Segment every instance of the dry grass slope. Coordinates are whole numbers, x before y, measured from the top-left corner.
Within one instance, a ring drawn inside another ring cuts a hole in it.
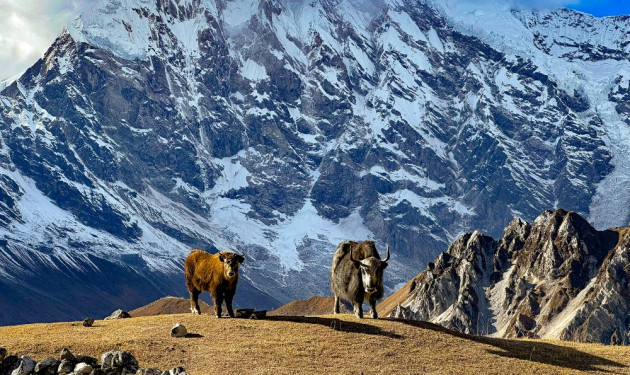
[[[193,375],[220,373],[263,374],[319,374],[323,373],[346,374],[498,374],[575,374],[584,372],[630,374],[630,348],[576,343],[495,339],[470,336],[453,332],[429,323],[407,321],[358,319],[350,315],[307,317],[271,317],[266,320],[219,319],[208,315],[181,314],[96,322],[93,328],[85,328],[79,323],[58,323],[0,327],[0,346],[6,347],[10,353],[28,354],[38,360],[48,356],[56,356],[65,345],[74,352],[95,356],[112,349],[128,350],[136,356],[142,366],[166,369],[182,365]],[[193,335],[188,338],[175,339],[169,336],[170,328],[177,322],[184,324]]]

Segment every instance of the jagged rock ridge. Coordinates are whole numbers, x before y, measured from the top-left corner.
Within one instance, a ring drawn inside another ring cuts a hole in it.
[[[532,337],[618,344],[630,343],[628,312],[630,297],[627,288],[630,278],[628,256],[630,249],[628,228],[597,231],[577,213],[558,210],[544,212],[531,224],[518,219],[512,221],[499,241],[478,232],[463,235],[416,277],[391,316],[431,321],[462,332],[507,337]]]

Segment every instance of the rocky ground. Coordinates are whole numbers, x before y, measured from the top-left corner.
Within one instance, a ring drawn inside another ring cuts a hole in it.
[[[543,340],[516,340],[472,336],[449,330],[435,324],[413,321],[381,319],[377,320],[367,319],[359,320],[350,314],[303,317],[270,317],[264,320],[240,319],[218,319],[209,315],[183,314],[113,320],[97,320],[92,327],[84,327],[76,322],[0,327],[0,345],[19,357],[26,355],[39,361],[51,356],[57,360],[62,349],[66,346],[73,352],[99,358],[101,354],[113,350],[130,352],[143,367],[161,369],[184,367],[189,374],[233,373],[256,374],[319,374],[323,373],[348,374],[407,374],[411,373],[440,374],[478,373],[483,374],[543,374],[555,375],[583,373],[627,373],[630,369],[630,348]],[[171,337],[170,330],[177,322],[187,326],[188,336],[180,338]]]

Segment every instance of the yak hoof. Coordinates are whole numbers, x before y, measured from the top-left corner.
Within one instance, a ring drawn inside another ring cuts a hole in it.
[[[374,319],[378,319],[378,315],[376,311],[372,311],[374,312],[371,312],[371,317]]]
[[[197,315],[201,315],[199,311],[195,308],[192,308],[190,309],[192,314]]]

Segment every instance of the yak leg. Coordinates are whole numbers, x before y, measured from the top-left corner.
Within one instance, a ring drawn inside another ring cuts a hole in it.
[[[357,318],[362,319],[363,317],[363,310],[362,305],[361,303],[353,302],[354,312]]]
[[[335,314],[339,314],[340,312],[340,300],[338,296],[336,294],[334,297],[334,306],[333,313]]]
[[[200,308],[198,303],[198,299],[200,292],[199,290],[192,288],[194,289],[189,290],[190,295],[191,311],[193,314],[200,315]]]
[[[376,308],[376,299],[370,298],[369,300],[370,310],[370,314],[373,319],[377,319],[378,318],[378,314]]]
[[[233,293],[227,292],[225,295],[225,301],[228,314],[231,318],[234,318],[235,316],[233,309],[232,303],[234,295]]]
[[[217,318],[221,318],[222,312],[222,307],[224,296],[223,298],[223,293],[222,291],[220,292],[216,292],[213,296],[213,301],[215,309],[215,313]]]

